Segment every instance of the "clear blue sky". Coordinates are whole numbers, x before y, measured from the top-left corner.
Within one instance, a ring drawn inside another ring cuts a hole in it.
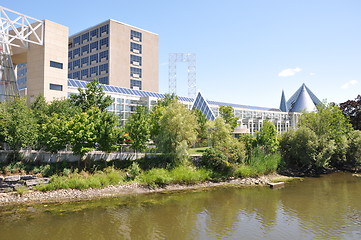
[[[304,83],[322,100],[339,103],[356,97],[361,91],[361,1],[357,0],[230,0],[219,1],[211,0],[186,0],[86,1],[54,1],[2,0],[0,4],[5,7],[31,16],[38,19],[47,19],[68,26],[70,35],[109,19],[114,19],[159,34],[159,74],[160,92],[168,92],[168,53],[195,53],[197,57],[197,87],[208,99],[227,102],[268,107],[279,107],[282,89],[284,89],[287,99]],[[187,96],[187,86],[186,63],[178,63],[177,94]]]

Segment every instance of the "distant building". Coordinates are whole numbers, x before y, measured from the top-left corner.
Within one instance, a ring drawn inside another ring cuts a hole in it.
[[[110,85],[149,91],[158,92],[158,35],[114,20],[109,20],[104,22],[73,35],[69,38],[68,67],[68,79],[89,80],[98,79],[100,83]]]
[[[67,96],[67,90],[68,78],[88,81],[97,78],[101,83],[128,88],[158,92],[158,35],[129,25],[112,20],[106,21],[74,35],[69,38],[67,27],[52,22],[44,19],[44,43],[42,47],[31,43],[28,49],[13,49],[12,59],[17,68],[17,82],[21,95],[27,95],[29,101],[41,94],[49,101]]]
[[[219,116],[219,108],[221,105],[233,107],[235,115],[239,118],[238,122],[238,126],[235,130],[235,134],[248,133],[253,134],[261,129],[264,119],[274,123],[278,132],[281,133],[297,126],[298,118],[300,114],[299,112],[287,111],[281,111],[281,109],[275,108],[270,108],[229,103],[207,100],[199,91],[196,98],[182,97],[178,96],[178,100],[185,105],[188,109],[192,109],[196,108],[201,110],[209,120],[213,120]],[[165,94],[148,91],[140,90],[108,85],[103,85],[105,93],[113,98],[114,102],[108,109],[120,118],[121,124],[124,125],[131,114],[134,113],[138,105],[145,105],[150,109],[161,99],[165,97]],[[306,89],[308,95],[316,101],[319,100],[304,84],[290,99],[287,103],[288,106],[293,106],[293,108],[298,105],[297,102],[304,102],[303,99],[308,99],[302,89]],[[86,88],[86,81],[68,79],[68,91],[69,95],[78,93],[77,87]]]

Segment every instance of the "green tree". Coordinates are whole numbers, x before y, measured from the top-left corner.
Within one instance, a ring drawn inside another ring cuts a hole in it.
[[[177,101],[177,96],[174,94],[166,94],[164,98],[159,100],[157,103],[150,112],[150,123],[151,127],[150,132],[150,138],[156,141],[156,137],[159,133],[160,129],[160,121],[166,108],[172,103],[176,101]]]
[[[86,153],[95,149],[97,141],[97,131],[96,127],[99,123],[97,118],[98,116],[94,113],[98,111],[95,107],[87,110],[89,111],[79,113],[73,118],[69,120],[69,125],[67,134],[69,137],[69,141],[72,146],[73,153],[80,155],[82,159]]]
[[[264,122],[263,120],[263,125],[260,130],[256,132],[256,137],[257,145],[263,147],[265,152],[268,153],[273,153],[277,151],[279,143],[278,140],[277,135],[277,131],[275,125],[271,122],[267,120],[265,120]]]
[[[342,112],[345,116],[349,118],[352,125],[355,130],[361,130],[361,95],[358,95],[355,100],[349,100],[340,104],[340,108]]]
[[[296,130],[291,130],[287,132],[283,133],[280,142],[280,149],[282,157],[284,162],[287,167],[295,168],[303,172],[307,172],[313,169],[318,169],[328,167],[332,156],[336,147],[334,140],[329,140],[322,136],[321,137],[317,136],[315,132],[309,128],[305,127],[301,127]]]
[[[206,146],[206,141],[208,137],[208,120],[201,110],[197,109],[195,109],[193,110],[197,120],[198,125],[197,132],[197,142],[202,146]]]
[[[106,96],[103,90],[103,88],[101,84],[95,79],[94,80],[89,82],[86,86],[87,87],[84,91],[81,87],[78,88],[79,94],[73,94],[70,98],[72,103],[76,104],[75,105],[80,107],[84,112],[93,107],[97,107],[101,110],[104,110],[112,104],[113,102],[112,98],[110,96]]]
[[[38,132],[37,129],[36,120],[31,109],[27,105],[25,99],[21,98],[16,98],[12,101],[5,102],[6,116],[7,114],[5,126],[3,126],[6,134],[4,137],[4,141],[8,143],[12,150],[18,151],[22,148],[27,147],[33,147],[37,139]]]
[[[210,122],[209,127],[210,137],[209,137],[212,148],[223,153],[227,158],[229,163],[239,163],[243,162],[246,156],[246,148],[244,144],[236,139],[231,134],[231,129],[230,125],[226,123],[222,117],[218,117],[217,119],[212,122]]]
[[[136,112],[134,113],[129,117],[125,127],[132,141],[132,148],[136,151],[140,152],[145,150],[147,147],[147,141],[149,140],[150,136],[150,121],[149,116],[147,110],[145,106],[137,106]]]
[[[69,137],[68,133],[69,127],[69,117],[55,113],[50,114],[52,115],[46,117],[44,121],[39,128],[39,145],[44,149],[51,152],[55,153],[61,150],[66,148],[67,144],[69,144]]]
[[[312,130],[317,136],[322,138],[328,141],[334,141],[336,145],[336,148],[331,160],[331,166],[338,167],[342,165],[346,162],[346,155],[348,146],[348,142],[347,138],[348,134],[352,131],[352,127],[348,120],[342,113],[339,107],[333,104],[326,104],[326,103],[318,106],[316,111],[312,112],[306,112],[302,114],[299,120],[299,127],[306,127]]]
[[[188,153],[187,149],[195,143],[197,135],[197,124],[195,115],[182,104],[178,101],[174,101],[169,104],[169,106],[163,111],[163,115],[159,122],[159,131],[156,137],[156,143],[159,150],[164,153],[173,156],[176,164],[179,163],[187,157]]]
[[[219,113],[221,117],[225,120],[225,122],[231,126],[231,130],[233,131],[238,125],[238,120],[239,118],[235,116],[233,107],[231,106],[223,106],[223,105],[219,107]]]

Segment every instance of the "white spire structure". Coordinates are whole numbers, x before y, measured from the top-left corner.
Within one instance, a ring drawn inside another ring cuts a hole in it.
[[[13,98],[18,95],[18,90],[16,80],[15,68],[13,64],[11,56],[12,54],[12,48],[28,48],[28,44],[31,43],[39,45],[43,45],[44,27],[44,22],[0,6],[0,101],[2,102]]]

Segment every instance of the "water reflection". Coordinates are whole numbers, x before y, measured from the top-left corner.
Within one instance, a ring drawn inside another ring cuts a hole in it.
[[[360,199],[361,181],[350,174],[339,173],[289,184],[284,189],[274,190],[259,187],[243,188],[232,187],[182,193],[143,195],[101,200],[83,203],[62,204],[45,206],[20,207],[16,209],[2,208],[0,216],[0,239],[143,239],[297,239],[361,239],[361,204]]]

